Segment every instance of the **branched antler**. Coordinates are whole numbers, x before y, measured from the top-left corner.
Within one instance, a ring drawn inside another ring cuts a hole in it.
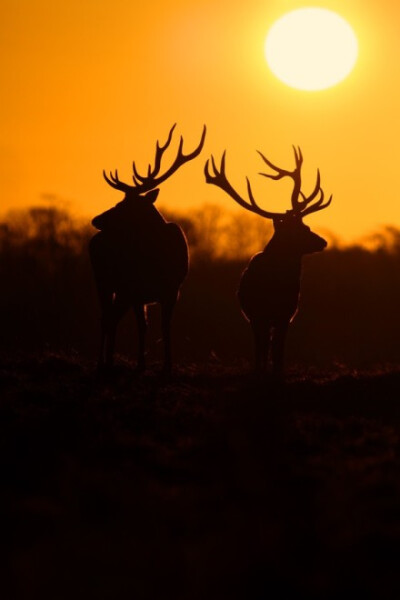
[[[291,212],[302,217],[313,212],[320,210],[328,206],[332,200],[332,196],[325,204],[323,203],[324,193],[320,186],[320,172],[317,168],[317,177],[314,189],[310,195],[306,196],[301,190],[301,169],[303,162],[303,156],[300,147],[293,147],[295,158],[295,169],[292,171],[282,169],[276,166],[270,161],[259,151],[258,152],[266,164],[277,173],[273,175],[265,173],[260,173],[260,175],[276,180],[282,179],[284,177],[290,177],[294,183],[291,199],[292,208]],[[316,203],[311,204],[318,195],[320,196]],[[300,196],[303,200],[299,200]]]
[[[206,182],[215,185],[219,187],[229,194],[240,206],[263,217],[271,219],[284,216],[284,213],[279,213],[267,211],[260,208],[257,204],[253,195],[250,182],[248,177],[246,177],[249,202],[243,199],[230,184],[226,176],[225,167],[226,151],[224,151],[221,160],[220,169],[217,168],[214,157],[206,161],[204,170]],[[210,173],[209,164],[211,159],[212,173]]]
[[[181,135],[177,155],[172,165],[162,175],[158,176],[160,171],[163,156],[166,150],[170,145],[176,124],[174,124],[170,130],[165,143],[161,146],[158,140],[157,142],[154,162],[154,166],[149,165],[147,175],[142,175],[138,172],[135,161],[133,161],[133,173],[132,177],[134,184],[133,186],[120,181],[118,175],[117,169],[114,175],[111,171],[109,176],[103,171],[104,178],[110,186],[121,191],[126,192],[134,190],[140,194],[154,189],[168,178],[184,164],[198,156],[203,148],[206,134],[206,126],[204,125],[200,141],[196,148],[188,154],[184,154],[183,149],[184,140]]]
[[[131,186],[122,182],[119,180],[118,171],[119,170],[115,169],[114,174],[110,170],[109,177],[104,169],[103,171],[103,175],[108,184],[115,189],[122,191],[127,192],[131,189]]]
[[[326,208],[332,202],[332,195],[324,204],[324,193],[320,185],[320,173],[318,168],[317,173],[317,177],[315,186],[311,194],[307,197],[301,190],[301,169],[303,162],[303,156],[300,147],[293,146],[295,158],[295,168],[291,171],[278,167],[271,162],[261,151],[257,151],[265,163],[276,173],[272,174],[259,172],[259,174],[274,180],[279,180],[285,177],[291,178],[294,182],[294,186],[291,197],[291,204],[292,208],[285,213],[281,213],[266,211],[260,208],[256,202],[252,192],[250,181],[246,177],[249,201],[243,199],[231,185],[227,179],[225,171],[225,162],[226,152],[223,153],[219,170],[212,155],[211,158],[212,173],[210,173],[209,160],[205,163],[205,172],[206,182],[213,184],[219,187],[229,194],[236,202],[244,208],[262,216],[271,219],[283,217],[289,214],[300,217]],[[318,201],[313,202],[318,197]]]

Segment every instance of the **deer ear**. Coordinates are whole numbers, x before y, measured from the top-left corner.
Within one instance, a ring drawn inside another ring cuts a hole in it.
[[[160,190],[158,189],[154,189],[147,193],[144,197],[145,200],[151,203],[154,203],[156,200],[158,196]]]
[[[101,222],[100,215],[97,215],[96,218],[95,216],[91,222],[92,226],[96,228],[97,229],[101,230],[101,227],[100,220]]]

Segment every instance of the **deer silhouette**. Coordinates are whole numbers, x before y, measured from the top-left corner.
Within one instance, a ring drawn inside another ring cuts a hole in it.
[[[236,192],[227,179],[225,171],[225,161],[226,155],[224,151],[219,170],[213,156],[211,156],[211,173],[209,159],[205,165],[205,175],[207,183],[214,184],[226,192],[242,207],[264,218],[271,219],[274,227],[274,234],[263,251],[253,256],[242,274],[237,292],[242,312],[250,324],[253,332],[255,348],[255,370],[260,373],[266,370],[271,353],[272,370],[275,377],[281,378],[283,371],[285,342],[289,324],[294,318],[298,309],[302,260],[304,255],[322,251],[328,245],[325,240],[311,231],[302,219],[307,215],[325,208],[332,202],[332,196],[324,202],[324,193],[320,185],[320,173],[318,168],[315,187],[310,195],[306,196],[301,190],[301,168],[304,160],[300,148],[294,147],[295,167],[292,171],[282,169],[274,165],[259,151],[261,157],[274,174],[258,173],[275,181],[287,177],[293,180],[294,185],[291,197],[291,208],[284,213],[267,211],[259,207],[254,197],[249,179],[246,177],[249,200],[245,200]]]
[[[157,303],[161,305],[162,332],[164,345],[164,372],[171,372],[171,318],[181,285],[188,273],[188,248],[184,233],[177,224],[166,221],[154,205],[159,193],[158,186],[166,180],[184,164],[198,156],[204,145],[206,130],[204,126],[199,145],[191,152],[184,155],[183,146],[184,142],[181,135],[176,157],[171,166],[161,175],[160,170],[163,156],[171,142],[176,123],[170,130],[166,142],[161,146],[157,140],[154,165],[149,165],[146,175],[141,175],[133,161],[133,186],[119,180],[118,171],[103,174],[106,181],[112,188],[125,194],[124,199],[114,207],[95,217],[91,224],[100,231],[90,240],[89,251],[101,308],[101,340],[98,367],[112,367],[117,325],[124,314],[132,307],[136,315],[138,335],[138,350],[137,371],[145,370],[145,336],[147,324],[146,313],[147,305]]]

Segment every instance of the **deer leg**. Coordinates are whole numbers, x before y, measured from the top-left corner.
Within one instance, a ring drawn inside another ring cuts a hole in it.
[[[134,308],[136,317],[138,333],[138,347],[137,370],[139,372],[143,372],[145,369],[145,337],[147,326],[145,305],[141,304],[137,304]]]
[[[106,349],[108,342],[108,338],[110,326],[110,316],[111,318],[113,299],[112,294],[103,293],[101,297],[101,331],[100,346],[97,367],[100,371],[105,365],[105,357]]]
[[[98,370],[100,370],[104,367],[105,357],[105,348],[107,336],[107,331],[106,320],[104,316],[102,316],[101,321],[101,331],[100,348],[97,365]]]
[[[164,361],[163,370],[164,374],[169,375],[172,369],[172,363],[171,340],[171,322],[173,310],[175,303],[175,301],[171,302],[161,304],[162,330],[163,339],[164,345]]]
[[[107,330],[105,344],[105,364],[108,368],[113,366],[116,334],[118,323],[129,308],[129,303],[118,294],[113,294],[113,300],[107,324]]]
[[[253,326],[254,343],[255,359],[255,370],[257,374],[261,374],[263,370],[262,349],[262,339],[261,333],[258,329]]]
[[[270,337],[269,325],[262,325],[259,323],[252,322],[251,324],[253,331],[254,340],[255,358],[255,370],[257,374],[261,374],[266,371],[268,360]]]
[[[284,366],[284,351],[289,322],[284,322],[277,325],[274,329],[272,339],[272,365],[273,375],[279,378],[281,378],[283,374]]]
[[[105,337],[105,348],[104,352],[105,356],[105,366],[108,368],[112,368],[114,361],[114,353],[116,332],[117,326],[117,322],[113,313],[108,320],[106,336]]]

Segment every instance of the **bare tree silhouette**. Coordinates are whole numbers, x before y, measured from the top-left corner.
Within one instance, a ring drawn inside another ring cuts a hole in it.
[[[108,175],[103,171],[104,178],[111,187],[125,194],[125,198],[113,208],[95,217],[92,222],[93,226],[100,230],[90,241],[89,250],[102,312],[102,328],[99,367],[112,365],[117,324],[130,307],[134,309],[137,321],[139,342],[137,369],[144,370],[145,363],[146,305],[160,302],[162,314],[162,331],[165,350],[164,371],[171,372],[171,344],[170,327],[172,314],[179,292],[180,287],[188,272],[188,251],[186,239],[178,224],[166,222],[154,205],[159,193],[158,186],[173,174],[182,165],[198,156],[203,147],[206,133],[205,125],[199,144],[189,155],[183,153],[183,137],[181,136],[176,158],[168,169],[160,176],[161,163],[164,153],[170,145],[176,124],[171,128],[164,146],[157,141],[154,166],[149,165],[147,175],[141,175],[133,161],[133,186],[120,181],[117,170]]]
[[[283,213],[266,211],[259,207],[255,200],[248,177],[247,186],[249,200],[245,200],[236,192],[227,179],[225,171],[225,151],[222,157],[220,168],[217,168],[214,157],[211,157],[211,173],[209,159],[205,165],[206,182],[219,187],[229,194],[241,207],[273,221],[274,235],[263,251],[253,256],[241,277],[238,290],[238,296],[242,312],[249,321],[253,331],[255,346],[256,371],[260,372],[267,369],[270,349],[271,353],[273,375],[280,377],[283,371],[285,340],[289,324],[296,314],[300,289],[301,265],[303,255],[322,251],[327,245],[326,241],[314,233],[302,221],[303,217],[326,207],[331,203],[332,196],[324,203],[324,193],[320,186],[320,173],[318,169],[316,184],[311,194],[307,197],[301,190],[301,170],[303,158],[300,148],[293,147],[295,158],[295,167],[293,171],[281,169],[269,161],[262,153],[258,151],[263,160],[275,173],[259,173],[264,176],[276,180],[288,177],[293,180],[294,185],[291,197],[292,208]]]

